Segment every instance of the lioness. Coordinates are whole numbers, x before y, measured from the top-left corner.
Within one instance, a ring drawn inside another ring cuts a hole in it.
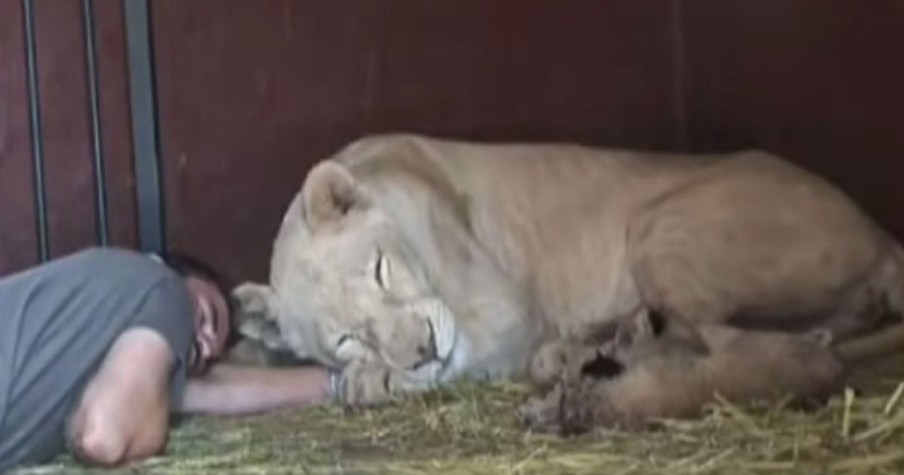
[[[904,293],[902,248],[847,197],[823,179],[765,152],[749,151],[719,155],[690,155],[598,149],[571,144],[481,144],[399,134],[364,137],[313,167],[286,213],[273,246],[269,283],[244,283],[234,293],[246,318],[244,334],[263,335],[272,348],[290,348],[297,356],[343,369],[342,397],[351,406],[377,404],[404,392],[424,390],[463,377],[500,379],[523,373],[540,342],[583,333],[591,325],[647,308],[697,324],[720,324],[793,332],[822,328],[839,341],[873,326],[886,310],[900,315]]]
[[[533,399],[518,409],[522,424],[536,430],[576,434],[598,427],[640,428],[653,419],[692,417],[698,415],[719,396],[736,403],[765,402],[775,403],[790,396],[791,404],[809,406],[823,402],[842,390],[846,369],[840,354],[827,346],[831,340],[824,331],[815,331],[802,335],[737,329],[721,324],[700,324],[694,327],[675,317],[655,325],[656,316],[643,312],[614,322],[613,335],[593,340],[561,340],[547,344],[534,356],[531,376],[549,390],[545,396]]]

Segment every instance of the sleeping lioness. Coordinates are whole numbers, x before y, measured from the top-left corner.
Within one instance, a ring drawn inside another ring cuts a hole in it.
[[[647,309],[696,324],[720,324],[785,332],[826,331],[838,342],[869,329],[888,311],[900,315],[904,293],[902,248],[847,197],[824,180],[768,153],[749,151],[720,155],[685,155],[598,149],[566,144],[476,144],[407,135],[385,135],[360,139],[314,167],[288,208],[273,246],[269,284],[245,283],[234,291],[244,316],[243,333],[261,338],[272,349],[290,349],[299,357],[343,369],[342,398],[350,406],[380,403],[407,392],[424,390],[464,377],[499,379],[522,375],[540,342],[585,333],[588,326]]]

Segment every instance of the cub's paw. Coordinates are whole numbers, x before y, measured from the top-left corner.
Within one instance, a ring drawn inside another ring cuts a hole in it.
[[[544,397],[535,397],[530,399],[518,408],[518,418],[521,425],[526,428],[538,432],[559,432],[559,422],[560,408],[562,392],[561,391],[561,386],[558,385]]]
[[[587,384],[572,384],[563,389],[558,411],[558,416],[560,424],[560,434],[566,436],[579,435],[589,431],[604,421],[597,421],[597,416],[604,416],[612,410],[603,394],[598,394]]]
[[[825,328],[816,328],[805,332],[802,336],[803,338],[812,342],[822,347],[826,348],[831,347],[835,340],[834,335],[831,329]]]
[[[547,343],[540,347],[532,358],[529,373],[532,382],[541,389],[550,389],[558,382],[564,380],[576,380],[580,375],[581,367],[596,356],[596,347],[588,346],[576,341],[562,339]]]
[[[565,436],[578,435],[598,429],[639,430],[645,426],[646,421],[635,414],[621,413],[613,403],[609,389],[613,383],[608,381],[590,381],[586,380],[580,384],[570,385],[563,389],[560,407],[560,434]]]

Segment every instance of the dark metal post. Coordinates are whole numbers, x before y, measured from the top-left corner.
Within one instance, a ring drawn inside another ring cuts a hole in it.
[[[33,174],[35,205],[37,213],[38,252],[41,262],[46,262],[49,257],[49,245],[47,208],[44,169],[43,144],[36,60],[35,26],[33,4],[33,0],[23,0],[24,12],[24,24],[26,48],[27,80],[30,126],[32,149]]]
[[[105,168],[105,162],[102,145],[102,135],[99,114],[99,107],[96,50],[96,40],[93,7],[93,0],[83,0],[84,43],[86,54],[86,64],[92,146],[95,188],[95,201],[97,221],[97,238],[100,246],[107,246],[109,233],[108,222],[107,191]]]
[[[163,212],[158,144],[152,44],[151,39],[148,0],[125,0],[125,19],[129,75],[135,172],[136,177],[139,231],[141,248],[146,252],[159,252],[165,250]]]

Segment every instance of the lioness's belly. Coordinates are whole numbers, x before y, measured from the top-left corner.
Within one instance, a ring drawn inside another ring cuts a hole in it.
[[[527,213],[510,208],[506,213],[488,215],[477,222],[483,243],[492,250],[511,276],[524,287],[535,314],[540,316],[554,335],[581,334],[587,324],[609,320],[633,312],[641,303],[640,295],[631,276],[625,239],[627,214],[624,207],[611,202],[609,206],[594,206],[595,199],[590,195],[584,205],[575,207],[571,204],[555,206],[555,197],[547,195],[543,202],[531,204],[531,219],[525,219]]]
[[[580,334],[588,324],[607,321],[633,313],[641,304],[640,294],[631,277],[625,242],[621,239],[603,240],[593,229],[576,230],[566,239],[562,239],[559,246],[549,249],[536,267],[533,291],[542,314],[559,335]]]

